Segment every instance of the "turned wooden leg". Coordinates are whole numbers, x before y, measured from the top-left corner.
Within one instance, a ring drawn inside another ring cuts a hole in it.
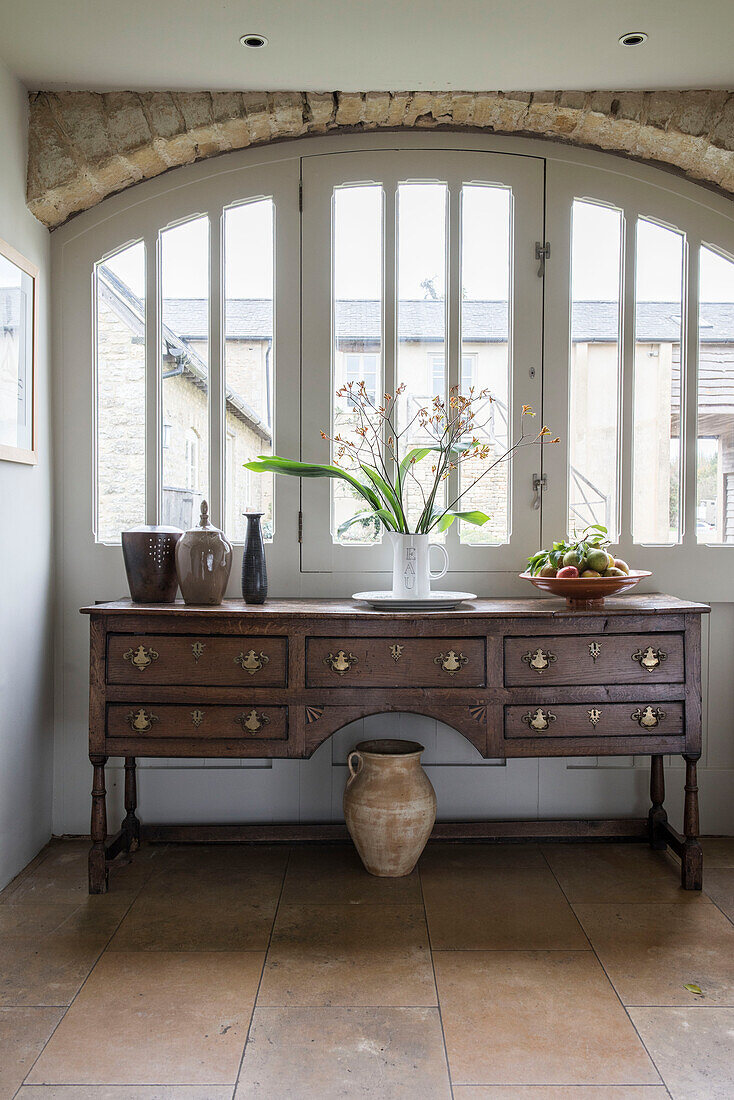
[[[91,824],[92,845],[89,854],[89,894],[102,894],[107,892],[108,884],[105,844],[107,832],[105,774],[106,755],[90,755],[90,760],[93,766],[93,778]]]
[[[684,755],[686,770],[684,813],[684,841],[681,865],[681,884],[685,890],[702,890],[703,855],[701,846],[698,840],[699,824],[698,790],[697,781],[697,761],[700,757]]]
[[[667,814],[664,808],[665,790],[663,755],[653,755],[651,758],[650,789],[651,808],[648,815],[649,842],[652,848],[658,850],[666,850],[667,844],[661,826],[667,822]]]
[[[140,822],[135,813],[137,806],[136,761],[134,757],[125,757],[125,775],[124,804],[126,812],[122,827],[122,831],[125,839],[125,851],[134,852],[139,848],[140,838]]]

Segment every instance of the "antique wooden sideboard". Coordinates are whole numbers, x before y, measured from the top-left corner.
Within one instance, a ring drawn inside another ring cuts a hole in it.
[[[92,893],[106,892],[108,861],[137,847],[141,838],[191,840],[284,839],[343,835],[341,826],[142,826],[137,816],[136,757],[307,758],[335,731],[358,718],[378,713],[408,711],[438,719],[462,733],[485,758],[651,755],[651,807],[647,819],[439,823],[433,835],[446,837],[647,838],[654,848],[671,848],[680,858],[683,887],[702,888],[702,854],[698,838],[697,761],[701,752],[701,616],[709,608],[662,595],[632,596],[608,600],[602,610],[569,611],[559,599],[477,600],[445,613],[385,613],[365,609],[348,600],[272,600],[259,607],[228,599],[219,607],[134,604],[128,600],[86,607],[91,629],[89,750],[93,776],[89,888]],[[682,754],[686,764],[683,835],[670,826],[664,807],[663,755]],[[125,758],[125,817],[118,835],[107,840],[105,766],[109,756]]]

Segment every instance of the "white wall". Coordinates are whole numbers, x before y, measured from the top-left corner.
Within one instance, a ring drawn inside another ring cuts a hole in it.
[[[53,742],[52,729],[53,661],[52,644],[52,543],[51,438],[49,414],[48,300],[50,235],[25,208],[25,183],[27,126],[27,93],[20,83],[0,64],[0,237],[39,267],[39,342],[35,364],[39,419],[37,426],[39,461],[36,467],[0,461],[0,707],[0,889],[23,868],[51,836],[51,815]]]

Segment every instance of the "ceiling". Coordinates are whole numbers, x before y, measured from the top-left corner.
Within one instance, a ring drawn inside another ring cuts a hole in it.
[[[734,2],[728,0],[460,0],[109,0],[0,0],[0,58],[30,89],[311,90],[400,90],[435,89],[486,90],[712,88],[734,88]],[[262,50],[242,48],[238,38],[249,31],[267,35],[271,43]],[[645,44],[631,49],[617,45],[620,34],[641,30],[650,36]]]

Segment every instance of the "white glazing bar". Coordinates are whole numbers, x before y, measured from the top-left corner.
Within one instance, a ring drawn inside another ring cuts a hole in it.
[[[397,305],[396,301],[397,241],[397,181],[391,178],[383,183],[384,198],[383,217],[383,376],[384,392],[394,394],[396,379],[397,345],[396,334],[396,317]]]
[[[687,235],[687,255],[685,267],[687,274],[684,289],[683,331],[681,335],[681,421],[680,430],[683,447],[681,470],[681,489],[680,506],[683,511],[682,544],[687,547],[697,546],[696,516],[697,510],[698,420],[699,304],[700,241]]]
[[[224,300],[223,281],[224,277],[222,259],[223,214],[220,209],[209,213],[209,409],[209,513],[215,525],[223,528],[225,524],[224,509],[224,470],[226,434],[225,429],[224,333],[223,322]]]
[[[622,363],[620,433],[621,445],[619,466],[620,532],[621,540],[632,539],[633,485],[634,389],[635,334],[635,301],[636,281],[635,276],[637,219],[635,214],[627,213],[625,217],[624,248],[621,267],[623,272],[622,303]]]
[[[450,415],[449,403],[452,389],[461,385],[461,350],[462,344],[461,321],[462,276],[461,265],[461,225],[462,185],[460,177],[448,182],[446,198],[448,224],[445,255],[446,319],[447,396],[447,411]],[[447,503],[455,499],[459,492],[459,468],[450,474],[447,484]],[[460,523],[455,523],[447,535],[449,543],[458,543]]]
[[[160,304],[159,261],[160,237],[156,236],[145,238],[145,394],[145,519],[148,524],[160,523],[161,483],[160,441],[161,395],[160,373],[161,367],[159,351],[161,344],[160,338],[161,310]]]

